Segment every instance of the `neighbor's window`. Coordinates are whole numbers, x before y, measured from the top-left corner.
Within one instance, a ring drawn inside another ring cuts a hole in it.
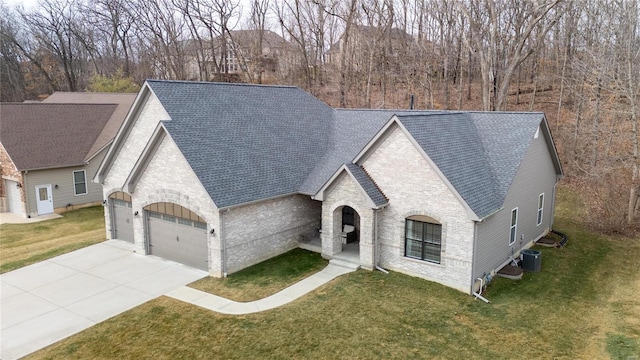
[[[436,263],[440,263],[441,259],[442,228],[441,224],[432,223],[409,219],[406,219],[405,230],[405,256],[418,259]]]
[[[539,195],[538,203],[537,218],[537,225],[540,225],[542,222],[543,217],[544,197],[544,193],[543,193]]]
[[[79,170],[81,171],[74,171],[73,173],[74,185],[74,189],[75,195],[82,195],[87,194],[86,174],[84,170]]]
[[[515,243],[517,234],[517,224],[518,212],[518,208],[514,208],[511,213],[510,232],[509,245],[511,245]]]

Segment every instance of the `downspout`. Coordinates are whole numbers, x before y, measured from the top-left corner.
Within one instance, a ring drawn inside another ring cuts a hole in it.
[[[480,299],[486,303],[490,303],[490,301],[481,295],[483,287],[484,287],[484,281],[482,277],[479,277],[475,279],[480,281],[480,285],[479,292],[473,292],[473,296]],[[475,280],[473,285],[474,287],[475,285]]]
[[[490,303],[490,301],[481,295],[484,285],[484,277],[479,277],[474,279],[476,260],[477,237],[478,231],[478,224],[482,221],[477,221],[479,222],[474,222],[473,247],[472,263],[471,286],[471,293],[475,298],[480,299],[486,303]],[[480,281],[480,286],[478,292],[475,291],[475,285],[478,280]]]
[[[472,265],[470,281],[471,287],[470,292],[472,295],[475,291],[475,282],[474,277],[475,273],[476,259],[477,244],[478,222],[474,222],[473,236],[472,257]]]
[[[560,180],[557,180],[553,187],[552,201],[551,204],[551,211],[549,211],[550,215],[549,230],[551,231],[553,228],[554,219],[555,215],[555,206],[557,189],[558,181]]]
[[[224,222],[224,214],[229,210],[227,209],[220,211],[220,240],[221,262],[221,268],[223,277],[226,278],[227,276],[227,270],[226,247],[225,237]]]

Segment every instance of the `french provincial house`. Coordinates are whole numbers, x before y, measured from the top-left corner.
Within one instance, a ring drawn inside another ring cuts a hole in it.
[[[133,242],[138,253],[157,255],[209,271],[212,276],[221,277],[297,247],[317,250],[326,258],[349,260],[366,269],[385,268],[432,280],[467,293],[474,292],[475,279],[494,272],[552,229],[556,184],[563,174],[544,113],[377,110],[334,109],[296,87],[149,80],[145,83],[94,178],[105,190],[107,236]]]
[[[0,103],[0,189],[0,212],[9,212],[28,217],[62,212],[80,207],[102,203],[102,186],[90,182],[137,94],[113,94],[56,92],[41,103]]]

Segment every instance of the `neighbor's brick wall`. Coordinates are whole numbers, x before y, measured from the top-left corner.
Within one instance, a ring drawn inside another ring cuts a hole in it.
[[[18,171],[12,160],[10,158],[3,145],[0,143],[0,212],[6,212],[8,209],[7,198],[4,179],[8,179],[23,184],[22,172]],[[24,192],[24,186],[19,189],[21,196],[21,200],[23,204],[23,210],[24,208],[25,199]]]
[[[115,160],[103,183],[103,199],[107,199],[110,194],[117,191],[121,191],[125,181],[141,154],[148,141],[160,120],[169,120],[170,118],[155,95],[150,94],[146,101],[141,104],[142,108],[126,140]],[[108,207],[105,207],[105,213],[106,235],[109,240],[111,237],[111,222]]]
[[[354,209],[360,217],[360,263],[363,267],[371,269],[374,265],[373,260],[373,211],[365,193],[360,188],[352,177],[345,172],[343,172],[326,191],[322,207],[322,255],[326,258],[331,258],[341,251],[342,241],[340,235],[342,231],[341,227],[342,223],[342,206],[348,206]]]
[[[174,142],[167,136],[163,141],[141,177],[132,195],[132,212],[139,211],[139,216],[133,218],[134,230],[134,243],[137,251],[144,254],[146,250],[145,243],[143,207],[158,202],[165,202],[177,204],[186,208],[197,214],[207,222],[208,251],[209,271],[212,276],[220,277],[222,275],[220,238],[221,234],[218,210],[206,191]],[[210,234],[211,229],[215,229],[214,234]]]
[[[380,264],[389,269],[420,277],[446,285],[468,293],[470,289],[473,247],[474,223],[469,219],[463,206],[401,129],[396,127],[389,136],[364,162],[363,166],[377,183],[390,201],[390,205],[381,212],[378,223],[381,256]],[[441,265],[404,257],[405,218],[413,215],[424,215],[434,218],[442,224],[443,238]]]
[[[290,250],[297,247],[303,236],[313,231],[320,226],[321,204],[304,195],[293,195],[280,198],[262,201],[258,203],[243,206],[222,211],[221,218],[223,225],[222,231],[227,253],[227,273],[232,273]]]

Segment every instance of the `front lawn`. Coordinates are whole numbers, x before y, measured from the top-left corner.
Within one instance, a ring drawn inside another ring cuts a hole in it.
[[[230,275],[223,279],[207,277],[197,281],[188,286],[236,301],[251,301],[258,300],[273,294],[322,269],[329,263],[318,254],[298,248]]]
[[[437,284],[393,272],[389,274],[361,270],[338,278],[290,304],[265,312],[239,316],[223,315],[166,297],[151,301],[31,355],[28,359],[67,359],[71,358],[124,359],[409,359],[417,358],[458,359],[507,359],[518,357],[538,359],[633,359],[640,351],[640,240],[606,237],[586,231],[579,223],[575,200],[576,195],[561,192],[556,228],[570,237],[567,247],[562,249],[542,248],[542,273],[526,274],[522,280],[495,279],[486,294],[492,303],[486,304],[467,295]]]
[[[21,224],[0,224],[0,274],[44,260],[84,247],[100,242],[105,240],[104,210],[102,206],[95,206],[67,212],[64,213],[62,218],[33,223]]]

